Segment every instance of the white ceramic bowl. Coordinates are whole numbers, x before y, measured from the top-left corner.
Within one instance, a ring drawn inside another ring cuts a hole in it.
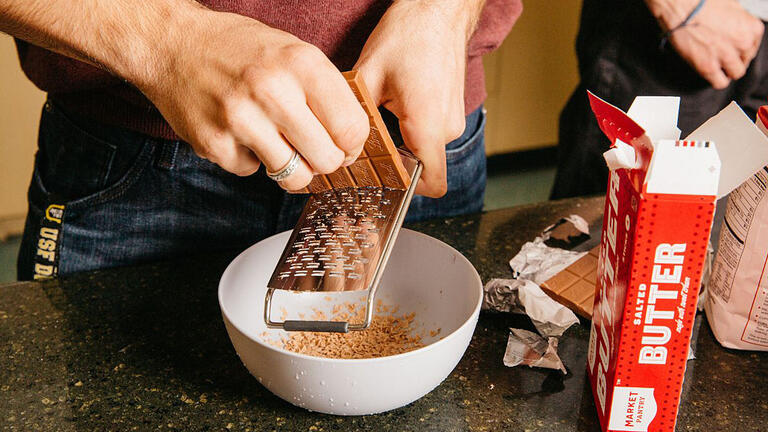
[[[372,359],[330,359],[297,354],[274,346],[261,339],[265,332],[270,340],[280,340],[286,333],[281,330],[268,330],[263,320],[264,299],[267,282],[289,237],[290,232],[284,232],[261,241],[240,254],[226,269],[219,284],[219,301],[228,334],[240,358],[249,371],[274,394],[293,404],[313,411],[341,415],[361,415],[382,412],[403,406],[423,396],[440,384],[454,368],[467,348],[476,325],[483,293],[480,277],[469,261],[453,248],[424,234],[405,229],[400,233],[375,298],[387,304],[400,306],[398,314],[415,312],[413,328],[424,335],[424,347],[407,353]],[[355,292],[321,294],[315,293],[291,293],[277,291],[273,299],[273,319],[282,319],[282,307],[288,312],[287,319],[297,319],[299,312],[310,317],[312,308],[328,311],[337,303],[365,301],[365,293]],[[440,333],[430,337],[430,332],[438,329]]]

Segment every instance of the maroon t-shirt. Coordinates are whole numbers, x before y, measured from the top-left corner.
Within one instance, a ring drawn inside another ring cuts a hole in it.
[[[22,68],[31,81],[66,108],[105,123],[123,126],[149,135],[170,139],[179,139],[156,108],[137,90],[123,80],[97,68],[18,40],[18,52]],[[370,0],[347,1],[311,0],[198,0],[213,10],[232,12],[251,17],[271,26],[288,32],[321,49],[341,71],[348,70],[354,65],[366,40],[392,1]],[[469,43],[465,91],[465,111],[469,113],[478,107],[486,97],[482,60],[482,55],[498,47],[522,11],[522,0],[487,0],[476,31]]]

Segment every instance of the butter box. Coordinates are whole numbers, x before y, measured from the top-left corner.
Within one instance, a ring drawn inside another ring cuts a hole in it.
[[[604,431],[674,431],[675,424],[704,261],[718,193],[721,160],[712,141],[679,141],[679,131],[676,127],[679,98],[661,97],[637,98],[627,114],[590,93],[590,103],[602,130],[612,142],[612,148],[604,155],[611,171],[606,197],[588,356],[588,371],[601,425]]]

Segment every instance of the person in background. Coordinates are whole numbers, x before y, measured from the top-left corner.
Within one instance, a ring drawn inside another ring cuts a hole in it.
[[[18,38],[18,53],[23,70],[36,85],[49,94],[41,119],[34,174],[29,191],[29,210],[18,263],[19,279],[46,277],[226,248],[240,248],[294,225],[307,197],[284,192],[304,188],[315,173],[330,173],[356,159],[369,132],[368,119],[339,71],[358,68],[373,97],[398,127],[394,132],[425,166],[409,216],[411,220],[479,211],[482,207],[485,179],[482,102],[486,97],[481,56],[499,46],[523,8],[520,0],[416,0],[337,2],[318,0],[158,0],[146,3],[123,0],[0,0],[0,30]],[[277,184],[266,173],[292,172]]]
[[[768,102],[768,59],[763,20],[768,19],[768,2],[756,0],[635,0],[623,2],[610,2],[603,0],[584,0],[576,48],[581,81],[561,113],[559,131],[558,166],[551,199],[605,193],[608,171],[601,154],[611,145],[600,130],[588,104],[587,89],[626,111],[637,95],[681,96],[679,126],[684,137],[734,99],[753,119],[758,108]]]

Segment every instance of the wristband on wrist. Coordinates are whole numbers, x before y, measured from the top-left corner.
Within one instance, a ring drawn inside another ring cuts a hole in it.
[[[662,49],[665,47],[669,39],[674,32],[688,25],[693,18],[699,13],[705,4],[707,0],[700,0],[699,2],[687,17],[679,24],[675,27],[666,31],[661,34],[660,47]]]

